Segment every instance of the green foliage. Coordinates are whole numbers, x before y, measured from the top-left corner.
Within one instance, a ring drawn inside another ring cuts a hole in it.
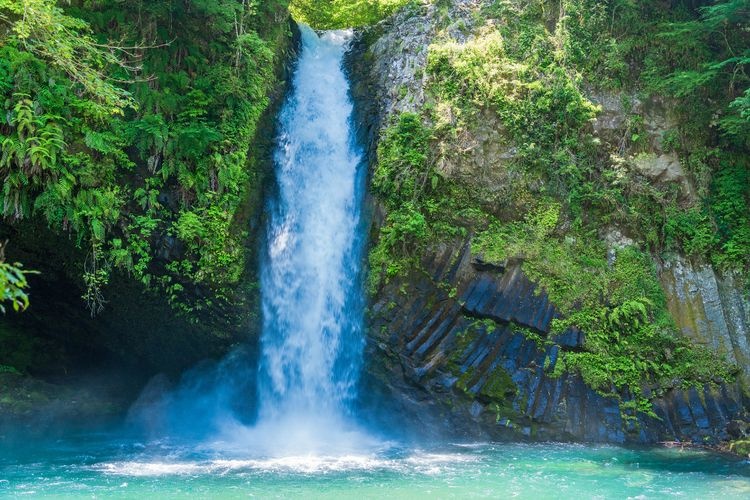
[[[103,256],[101,242],[95,239],[92,244],[91,250],[86,259],[84,267],[83,280],[86,286],[85,291],[82,297],[91,313],[92,317],[99,313],[103,310],[105,302],[104,296],[102,290],[108,284],[109,278],[109,264]]]
[[[661,384],[662,388],[676,382],[682,386],[696,386],[721,380],[732,380],[736,370],[710,350],[693,345],[677,334],[666,307],[666,300],[649,257],[633,248],[626,248],[617,252],[613,267],[608,265],[605,248],[591,235],[584,234],[560,238],[548,229],[555,227],[539,222],[558,220],[548,215],[554,211],[543,204],[522,222],[506,225],[497,223],[475,238],[472,248],[492,260],[522,257],[524,269],[531,279],[540,284],[565,316],[553,321],[553,331],[561,333],[572,326],[585,332],[584,352],[567,353],[555,368],[578,371],[588,385],[605,394],[628,399],[641,411],[650,411],[649,399],[641,393],[644,384]]]
[[[750,183],[750,167],[744,158],[734,157],[720,157],[708,190],[708,196],[700,205],[685,209],[673,206],[667,210],[664,230],[666,247],[674,249],[681,249],[690,256],[705,257],[720,269],[733,269],[748,273],[750,269],[750,193],[747,188]]]
[[[5,243],[0,246],[0,313],[6,313],[5,304],[9,302],[14,311],[18,312],[27,308],[29,304],[29,300],[26,291],[28,284],[26,276],[32,273],[32,271],[23,270],[23,266],[19,263],[9,263],[5,261],[4,253]]]
[[[680,155],[693,174],[701,199],[688,206],[667,188],[651,186],[632,177],[625,157],[604,158],[596,150],[596,139],[580,133],[563,150],[540,159],[548,177],[556,170],[573,214],[596,224],[614,223],[641,237],[655,252],[668,247],[747,273],[747,250],[740,245],[746,238],[736,224],[712,240],[710,232],[722,226],[718,212],[711,205],[718,188],[713,180],[728,162],[743,170],[750,136],[747,64],[750,60],[749,11],[743,0],[718,0],[714,3],[679,1],[666,6],[656,2],[633,2],[629,0],[566,0],[554,3],[540,1],[522,2],[492,2],[483,14],[501,23],[489,35],[496,38],[493,50],[482,49],[483,55],[469,58],[486,69],[472,70],[494,82],[490,75],[499,74],[497,61],[506,60],[504,68],[511,68],[513,63],[527,64],[539,73],[553,61],[557,69],[564,68],[574,87],[578,87],[578,75],[602,88],[665,93],[677,99],[670,104],[679,114],[680,125],[666,136],[662,147]],[[650,145],[644,142],[643,117],[630,114],[619,154],[647,150]],[[559,146],[558,136],[551,149],[549,141],[515,135],[523,153],[524,142],[534,144],[542,154]],[[731,209],[740,222],[746,218],[745,193],[732,193],[737,206]],[[453,81],[465,86],[472,80],[471,74],[461,70]],[[548,114],[546,124],[554,129],[566,123],[558,116]],[[532,131],[543,130],[545,123],[524,127]],[[523,79],[506,79],[518,89]],[[488,105],[485,92],[478,101],[479,105]],[[504,125],[516,123],[505,115]],[[556,181],[550,177],[548,184],[553,188]],[[708,105],[695,107],[696,100]],[[523,116],[533,117],[533,111]]]
[[[316,29],[336,29],[352,27],[359,27],[374,24],[391,14],[413,0],[293,0],[290,7],[291,12],[296,20],[307,24]]]
[[[174,231],[180,240],[186,244],[189,254],[195,257],[196,265],[188,274],[192,282],[199,283],[216,281],[228,284],[235,284],[239,281],[243,268],[241,245],[231,230],[232,212],[215,204],[208,207],[202,207],[192,211],[183,211],[173,227]]]
[[[618,251],[612,266],[608,264],[606,247],[597,240],[596,235],[583,233],[562,235],[559,230],[560,205],[552,201],[542,202],[521,221],[508,224],[496,222],[473,240],[473,250],[493,261],[522,257],[524,270],[534,282],[539,283],[564,315],[564,319],[553,320],[553,331],[561,333],[572,326],[585,332],[584,352],[567,353],[555,369],[573,370],[581,374],[587,384],[604,394],[626,398],[641,411],[650,411],[650,401],[641,392],[644,384],[659,384],[663,387],[676,382],[683,386],[699,385],[720,380],[732,380],[736,371],[710,350],[692,345],[677,333],[666,306],[666,300],[649,257],[631,247]]]
[[[673,205],[667,212],[667,219],[664,228],[666,245],[671,248],[682,249],[688,256],[701,256],[709,254],[715,247],[717,239],[710,215],[695,207],[685,210]]]
[[[416,264],[415,256],[426,240],[428,235],[427,221],[421,209],[422,203],[433,185],[428,180],[434,173],[428,164],[429,144],[431,130],[423,125],[420,116],[405,112],[398,117],[398,121],[385,131],[378,147],[378,164],[372,177],[372,188],[384,201],[389,211],[386,220],[381,229],[378,240],[369,257],[370,272],[369,279],[369,289],[374,292],[383,280],[402,273]]]
[[[618,251],[613,267],[608,265],[605,248],[597,242],[594,235],[556,236],[552,226],[539,222],[557,219],[546,214],[555,213],[549,206],[543,204],[522,222],[506,225],[497,223],[476,237],[473,243],[474,250],[493,260],[522,257],[524,269],[531,279],[543,287],[552,301],[560,307],[565,317],[553,321],[553,330],[560,333],[572,326],[585,332],[585,351],[565,354],[561,367],[579,372],[588,385],[605,394],[632,399],[637,402],[639,411],[650,409],[648,399],[641,392],[643,384],[658,383],[663,387],[676,381],[681,385],[695,385],[733,379],[734,369],[709,350],[692,345],[677,334],[666,307],[666,300],[648,256],[632,248]]]
[[[748,147],[750,143],[750,77],[746,71],[750,61],[750,10],[744,0],[719,0],[713,4],[699,7],[699,17],[681,21],[672,21],[661,26],[659,36],[673,44],[691,48],[693,52],[673,59],[671,67],[662,63],[661,67],[651,68],[651,73],[662,77],[653,78],[651,82],[656,88],[669,92],[677,97],[702,98],[717,98],[723,103],[723,109],[718,109],[718,117],[714,122],[730,139]]]
[[[718,171],[714,175],[709,203],[718,231],[718,242],[720,246],[720,251],[714,254],[714,260],[720,267],[735,267],[739,264],[744,264],[745,271],[750,270],[750,189],[750,166],[745,159],[741,160],[737,158],[734,162],[724,161],[720,166]]]
[[[566,62],[598,85],[663,93],[676,98],[674,106],[682,114],[680,127],[681,143],[678,148],[673,141],[670,149],[688,157],[707,144],[719,147],[723,150],[741,150],[745,156],[750,143],[750,81],[747,72],[750,56],[750,12],[744,0],[717,0],[712,2],[681,0],[666,6],[656,2],[634,2],[627,0],[566,0],[561,3],[564,14],[557,26],[556,35],[564,37]],[[713,212],[702,202],[698,210],[711,217]],[[710,168],[715,172],[719,162],[713,162]],[[734,265],[741,267],[742,263],[735,260]],[[695,106],[697,101],[708,105]],[[660,219],[664,214],[656,213]]]
[[[455,183],[447,180],[435,170],[431,146],[435,132],[433,128],[424,124],[420,116],[413,113],[402,113],[384,131],[378,146],[378,162],[372,177],[372,191],[382,200],[388,212],[386,219],[379,232],[379,237],[369,256],[370,261],[369,290],[373,294],[380,285],[391,278],[419,267],[419,254],[429,242],[466,234],[465,226],[468,222],[485,216],[475,205],[474,197]],[[462,224],[456,224],[457,219],[463,219]]]
[[[121,113],[125,107],[133,103],[124,89],[118,87],[104,74],[108,66],[124,64],[117,54],[118,48],[102,46],[93,37],[86,22],[78,18],[67,15],[56,4],[56,0],[0,0],[0,25],[5,27],[4,42],[21,48],[47,62],[67,75],[74,84],[79,85],[101,105],[103,113]]]
[[[495,27],[482,28],[477,39],[464,43],[449,42],[430,46],[427,65],[431,92],[459,118],[456,127],[465,127],[477,118],[477,111],[488,108],[496,112],[504,128],[511,136],[517,148],[514,163],[530,174],[546,176],[550,188],[558,188],[578,212],[596,188],[590,182],[593,167],[588,147],[592,140],[586,128],[597,112],[597,107],[587,100],[580,90],[577,79],[560,65],[563,61],[544,55],[553,49],[553,44],[536,36],[533,47],[520,52],[516,47],[518,40],[508,41]]]
[[[137,9],[123,9],[121,2],[80,0],[66,3],[63,9],[50,0],[0,1],[0,105],[6,118],[0,126],[2,149],[0,175],[3,179],[3,215],[16,222],[31,216],[43,216],[55,230],[71,231],[80,246],[91,249],[81,272],[86,290],[84,297],[94,312],[104,303],[103,290],[113,266],[127,271],[149,286],[202,285],[224,290],[236,281],[245,261],[238,242],[243,234],[230,224],[250,190],[259,190],[259,173],[247,153],[252,151],[259,121],[269,104],[269,96],[275,90],[278,59],[288,40],[285,1],[196,0],[189,2],[140,2]],[[153,245],[179,226],[184,213],[199,214],[205,232],[199,239],[184,235],[188,254],[181,265],[169,266],[155,263]],[[153,280],[153,275],[167,272],[166,279]],[[116,47],[107,40],[118,40]]]
[[[427,191],[431,186],[430,177],[434,173],[428,164],[429,146],[432,131],[423,124],[420,116],[412,113],[404,113],[399,116],[394,126],[386,130],[378,146],[378,164],[373,176],[373,188],[391,209],[396,209],[406,200],[417,203],[424,199]]]

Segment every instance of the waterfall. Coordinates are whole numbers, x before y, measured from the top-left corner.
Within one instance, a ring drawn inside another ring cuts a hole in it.
[[[279,122],[280,131],[275,152],[277,191],[269,203],[266,247],[261,263],[261,289],[263,314],[262,353],[259,369],[259,428],[272,427],[278,439],[293,440],[302,450],[338,440],[331,434],[345,428],[360,369],[363,345],[363,307],[361,277],[363,242],[359,225],[365,185],[361,154],[355,144],[351,121],[353,106],[348,93],[348,82],[342,68],[342,62],[351,34],[343,31],[327,32],[320,37],[310,28],[302,26],[302,49],[293,78],[293,90],[283,105]]]
[[[320,37],[309,27],[301,26],[302,48],[292,80],[292,90],[282,106],[274,159],[277,188],[267,203],[267,229],[260,265],[263,325],[257,379],[258,409],[257,421],[250,426],[241,401],[253,396],[248,386],[255,377],[247,353],[241,348],[215,365],[197,367],[184,375],[176,390],[163,392],[160,383],[150,384],[130,410],[130,420],[152,434],[164,430],[179,438],[207,438],[206,447],[220,454],[292,456],[302,454],[342,454],[380,445],[358,430],[351,415],[362,361],[364,302],[362,267],[365,231],[361,219],[366,174],[360,149],[356,144],[352,124],[353,107],[342,61],[352,34],[347,31],[327,32]]]

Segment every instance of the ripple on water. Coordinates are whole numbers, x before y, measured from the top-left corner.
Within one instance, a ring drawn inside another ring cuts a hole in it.
[[[604,447],[555,444],[525,445],[460,445],[421,449],[395,448],[366,453],[300,454],[277,457],[239,457],[185,447],[170,448],[163,443],[159,446],[124,450],[117,447],[101,448],[89,442],[86,450],[98,449],[95,460],[81,464],[80,457],[89,455],[82,449],[65,448],[65,452],[47,456],[49,449],[39,452],[34,460],[16,461],[4,454],[0,463],[0,496],[51,495],[57,497],[79,497],[83,496],[184,498],[190,496],[218,498],[238,496],[328,498],[456,498],[497,497],[534,498],[699,498],[750,499],[750,463],[711,454],[686,452],[682,453]]]
[[[303,455],[257,459],[221,459],[202,461],[129,460],[99,463],[88,467],[90,470],[109,475],[139,477],[152,476],[225,474],[233,472],[318,474],[322,473],[371,472],[385,471],[409,474],[436,474],[460,464],[477,461],[478,457],[457,454],[439,453],[420,453],[401,458],[392,458],[369,455],[349,455],[333,456]]]

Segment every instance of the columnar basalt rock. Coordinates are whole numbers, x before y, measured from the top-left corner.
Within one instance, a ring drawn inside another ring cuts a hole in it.
[[[742,370],[744,387],[750,386],[750,302],[747,295],[738,287],[734,276],[730,274],[723,276],[715,271],[709,264],[695,265],[682,257],[676,256],[664,262],[661,267],[661,280],[667,293],[669,308],[681,332],[695,341],[709,346],[723,354]]]
[[[368,354],[372,377],[389,386],[395,409],[420,422],[430,419],[424,412],[442,416],[428,421],[437,426],[432,432],[462,436],[504,438],[559,439],[622,443],[627,442],[649,443],[668,440],[714,442],[730,438],[727,429],[731,422],[744,416],[742,392],[737,386],[711,387],[692,389],[660,388],[663,395],[654,401],[655,419],[642,414],[628,417],[622,413],[618,399],[602,396],[587,386],[578,375],[554,373],[561,352],[581,349],[585,333],[571,329],[559,335],[550,335],[550,322],[559,314],[544,292],[527,278],[518,262],[491,265],[473,256],[465,242],[457,242],[453,245],[439,247],[425,256],[422,262],[423,272],[416,272],[403,281],[389,284],[379,294],[372,307],[371,335]],[[455,293],[446,292],[445,283],[455,286]]]

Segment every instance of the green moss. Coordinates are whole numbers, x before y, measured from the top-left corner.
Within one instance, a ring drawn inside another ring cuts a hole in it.
[[[730,451],[742,456],[746,457],[750,456],[750,440],[735,440],[730,443],[729,447]]]
[[[526,327],[519,326],[514,324],[513,329],[514,333],[523,335],[525,339],[534,342],[538,348],[543,349],[547,346],[552,345],[552,342],[544,336],[538,332]]]
[[[457,334],[455,343],[451,349],[450,357],[447,363],[448,370],[457,377],[461,377],[459,362],[466,352],[469,346],[476,340],[478,333],[473,328],[469,328]]]
[[[503,402],[507,402],[515,396],[517,392],[516,386],[507,372],[503,368],[498,366],[488,374],[485,382],[479,392],[480,395],[487,398],[491,401],[498,403]]]
[[[470,391],[470,383],[474,380],[476,373],[476,369],[473,367],[469,367],[466,371],[461,374],[456,382],[455,386],[469,396],[474,396]]]
[[[566,372],[566,367],[565,358],[568,354],[564,351],[559,351],[557,359],[552,371],[547,373],[548,376],[553,379],[559,378],[561,376]]]
[[[497,326],[493,322],[488,320],[480,320],[469,326],[465,331],[458,335],[455,346],[451,350],[451,356],[446,365],[447,369],[457,377],[454,386],[471,398],[475,398],[495,410],[497,422],[504,418],[517,418],[518,414],[513,407],[513,402],[517,389],[508,373],[500,366],[495,367],[492,371],[485,375],[480,374],[475,367],[470,367],[462,373],[459,362],[472,342],[483,332],[488,333]],[[475,396],[470,390],[481,376],[486,379]]]

